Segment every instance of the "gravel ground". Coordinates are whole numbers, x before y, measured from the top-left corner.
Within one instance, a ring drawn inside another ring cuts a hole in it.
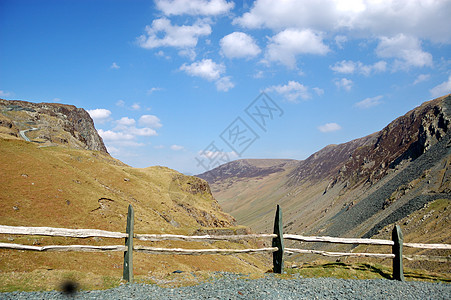
[[[221,273],[219,279],[194,286],[177,288],[164,288],[150,284],[126,284],[113,289],[97,291],[83,291],[73,295],[67,295],[57,291],[45,292],[28,292],[0,293],[0,299],[106,299],[110,300],[119,299],[385,299],[451,299],[451,285],[442,283],[415,282],[400,282],[388,280],[347,280],[331,278],[309,278],[295,277],[291,279],[279,279],[271,273],[260,279],[246,279],[246,276],[225,273]]]

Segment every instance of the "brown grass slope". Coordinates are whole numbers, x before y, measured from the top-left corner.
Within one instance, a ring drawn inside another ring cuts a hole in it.
[[[81,143],[74,150],[69,143],[44,142],[39,138],[47,125],[42,119],[57,123],[60,116],[39,115],[39,119],[29,126],[39,129],[25,133],[33,142],[26,142],[16,133],[27,128],[25,120],[31,116],[26,111],[18,110],[0,114],[0,221],[1,225],[28,226],[39,226],[98,229],[125,232],[128,204],[133,205],[135,212],[135,233],[170,233],[187,235],[201,233],[233,234],[248,232],[244,226],[237,226],[234,218],[224,212],[212,195],[207,181],[191,176],[187,176],[168,168],[159,166],[140,169],[130,167],[115,159],[104,151],[82,150]],[[115,282],[121,278],[123,254],[114,252],[104,253],[48,253],[0,250],[0,282],[17,277],[35,282],[37,277],[59,278],[76,271],[77,278],[85,278],[85,288],[106,287],[111,280]],[[208,271],[263,272],[269,268],[266,258],[259,255],[209,255],[199,256],[177,255],[149,255],[136,253],[134,261],[135,275],[142,278],[152,277],[156,274],[167,274],[175,270],[190,271]],[[1,235],[0,241],[5,242],[34,245],[87,244],[93,245],[122,244],[123,240],[99,238],[83,239]],[[250,248],[259,246],[255,241],[234,243],[218,242],[142,242],[138,244],[160,247],[203,248]],[[52,136],[78,136],[77,132],[70,132],[56,126]],[[56,287],[43,284],[29,287],[33,289],[39,288],[50,289]],[[0,290],[15,289],[13,283],[7,287],[0,285]]]

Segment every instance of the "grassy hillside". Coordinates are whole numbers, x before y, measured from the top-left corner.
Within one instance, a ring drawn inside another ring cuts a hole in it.
[[[164,167],[153,167],[142,169],[131,168],[103,152],[73,149],[62,147],[41,147],[37,144],[23,141],[13,137],[12,139],[0,139],[0,223],[4,225],[27,226],[43,226],[73,228],[89,228],[125,232],[127,208],[131,203],[135,210],[135,233],[164,233],[193,234],[197,232],[222,232],[229,234],[246,232],[246,228],[237,226],[231,216],[223,212],[211,194],[207,183],[199,178],[184,175]],[[123,254],[114,252],[102,253],[42,253],[7,250],[0,250],[0,283],[8,278],[33,276],[30,282],[42,277],[46,289],[56,288],[46,285],[45,277],[60,278],[72,274],[78,278],[85,278],[87,288],[106,287],[109,280],[121,279]],[[135,275],[143,277],[170,273],[175,270],[190,271],[215,270],[244,272],[262,272],[270,268],[265,257],[252,255],[215,256],[151,255],[136,253],[134,259]],[[34,245],[69,244],[88,244],[92,245],[123,244],[123,240],[106,239],[102,238],[86,239],[57,238],[30,236],[12,236],[1,235],[0,242],[5,242]],[[162,247],[204,248],[222,247],[227,248],[243,248],[251,246],[246,242],[230,243],[219,242],[211,243],[168,242],[151,243],[140,243]]]

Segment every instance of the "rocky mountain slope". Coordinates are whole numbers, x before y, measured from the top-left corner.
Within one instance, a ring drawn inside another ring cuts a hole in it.
[[[258,178],[253,175],[257,172],[239,170],[236,166],[250,164],[248,160],[234,161],[197,176],[209,181],[214,195],[221,205],[240,222],[260,232],[271,232],[276,203],[281,204],[284,214],[284,232],[300,234],[360,237],[371,237],[387,226],[401,220],[418,211],[428,204],[438,201],[448,201],[451,197],[451,94],[427,102],[396,119],[379,132],[339,145],[330,145],[302,161],[291,161],[278,168],[269,167],[261,167],[258,173],[264,174]],[[450,243],[449,222],[446,216],[436,229],[437,234],[424,236],[422,242],[441,242]],[[265,160],[266,164],[271,164],[271,160]]]
[[[165,167],[133,168],[113,158],[106,152],[104,144],[94,128],[92,120],[84,110],[72,106],[57,104],[36,104],[20,101],[9,101],[1,100],[0,113],[0,224],[18,226],[41,226],[71,228],[89,228],[125,232],[128,205],[132,204],[135,211],[135,233],[204,234],[208,233],[231,234],[247,232],[246,227],[236,225],[235,219],[223,211],[212,195],[207,181],[191,176],[187,176]],[[4,274],[11,272],[58,272],[63,270],[114,276],[121,278],[123,253],[82,253],[72,252],[55,254],[6,250],[0,250],[0,271]],[[151,272],[162,272],[204,270],[225,270],[243,272],[261,272],[267,270],[266,260],[254,255],[220,256],[212,258],[208,256],[160,255],[135,254],[135,275],[147,276]],[[0,241],[32,245],[77,244],[103,245],[123,243],[123,240],[105,239],[80,239],[1,235]],[[237,248],[254,247],[246,241],[234,243],[212,243],[176,242],[142,242],[146,246],[194,248]],[[25,132],[26,141],[23,135],[24,130],[38,128],[33,131]]]
[[[4,138],[12,138],[10,137],[24,138],[23,134],[34,142],[45,146],[54,145],[63,145],[77,149],[83,149],[107,152],[106,148],[101,138],[95,129],[94,124],[90,116],[84,109],[69,105],[54,103],[34,103],[23,101],[11,101],[0,99],[0,136]]]

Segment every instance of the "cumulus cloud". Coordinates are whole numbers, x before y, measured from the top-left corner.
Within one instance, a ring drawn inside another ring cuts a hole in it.
[[[130,127],[126,129],[132,134],[138,136],[156,136],[157,134],[157,132],[153,129],[145,127],[143,128]]]
[[[367,109],[378,105],[382,103],[381,100],[383,97],[382,95],[378,95],[380,96],[365,98],[365,99],[361,101],[356,103],[355,106],[361,109]]]
[[[354,82],[351,80],[346,78],[342,78],[340,79],[335,79],[334,82],[337,87],[337,88],[341,89],[342,88],[347,91],[350,91],[352,89]]]
[[[451,93],[451,74],[448,78],[448,80],[430,89],[430,92],[433,97],[438,97],[443,96],[447,94]]]
[[[228,35],[227,35],[220,40],[221,50],[224,55],[229,58],[251,58],[256,56],[262,51],[258,46],[253,38],[247,34],[242,32],[234,32]]]
[[[191,76],[200,77],[209,81],[215,81],[216,87],[218,91],[227,91],[235,86],[231,80],[231,76],[221,76],[225,71],[225,65],[216,63],[210,59],[202,59],[204,60],[194,62],[190,64],[183,64],[180,68],[180,70],[184,71]]]
[[[110,117],[111,113],[111,111],[106,109],[92,109],[94,110],[89,110],[87,111],[91,117],[94,121],[100,123],[104,122]]]
[[[175,145],[171,145],[170,148],[171,150],[175,151],[179,151],[184,149],[184,147],[179,145],[173,144]]]
[[[376,53],[379,57],[388,58],[395,58],[395,69],[407,69],[411,67],[419,67],[432,66],[433,60],[431,54],[422,50],[421,43],[418,38],[401,34],[399,34],[393,37],[381,37],[378,45],[376,49]]]
[[[134,119],[126,117],[122,117],[120,120],[116,121],[118,125],[125,126],[132,126],[136,124],[136,121]]]
[[[132,110],[137,110],[141,109],[141,107],[139,103],[134,103],[131,107]]]
[[[356,62],[348,60],[342,60],[344,61],[336,62],[334,65],[330,66],[330,69],[337,73],[348,74],[358,73],[363,75],[368,76],[372,73],[382,72],[386,70],[387,63],[384,61],[379,61],[371,65],[366,65],[359,61]]]
[[[186,63],[181,66],[180,70],[184,71],[188,74],[192,76],[200,77],[205,79],[211,81],[219,79],[221,75],[225,70],[225,66],[222,64],[218,64],[214,62],[210,59],[203,59],[203,60],[192,63],[188,65]]]
[[[280,62],[290,68],[294,68],[296,65],[296,56],[302,54],[313,54],[322,55],[326,54],[330,51],[329,47],[324,44],[321,35],[309,29],[302,30],[294,29],[285,29],[269,39],[269,44],[268,44],[265,56],[268,61]]]
[[[296,81],[290,81],[285,85],[277,85],[269,87],[264,90],[267,92],[274,91],[283,96],[289,101],[296,102],[300,99],[306,100],[312,98],[308,87]],[[318,88],[312,89],[320,96],[324,91]]]
[[[152,128],[157,128],[155,129],[162,127],[161,121],[160,120],[157,116],[153,115],[142,115],[138,121],[140,125]]]
[[[211,34],[211,28],[209,24],[201,20],[199,20],[192,25],[181,25],[183,26],[172,25],[170,19],[165,18],[154,19],[151,26],[146,26],[146,35],[141,35],[138,39],[138,43],[142,48],[150,49],[162,47],[191,48],[195,47],[197,45],[199,37],[206,36]]]
[[[218,79],[215,83],[216,87],[218,91],[222,91],[226,92],[235,86],[235,84],[231,81],[231,77],[230,76],[226,76]]]
[[[344,32],[354,37],[369,36],[393,36],[402,33],[437,42],[451,42],[451,19],[448,14],[451,9],[451,1],[423,1],[419,0],[405,1],[359,1],[337,0],[308,1],[290,0],[281,1],[265,0],[258,0],[253,3],[252,8],[241,16],[234,19],[234,23],[249,28],[269,28],[275,30],[281,30],[287,28],[309,28],[320,31],[337,32]]]
[[[209,0],[211,1],[203,0],[157,0],[155,3],[157,8],[161,11],[166,15],[170,16],[171,15],[202,15],[211,16],[223,14],[229,12],[234,6],[234,2],[228,2],[224,0]]]
[[[342,127],[336,123],[326,123],[326,124],[319,126],[318,125],[318,130],[319,130],[324,133],[337,131],[341,129]]]
[[[112,130],[106,130],[99,129],[98,132],[99,134],[105,142],[107,142],[114,141],[112,142],[119,141],[127,141],[132,140],[136,137],[134,135],[127,133],[114,131]]]

